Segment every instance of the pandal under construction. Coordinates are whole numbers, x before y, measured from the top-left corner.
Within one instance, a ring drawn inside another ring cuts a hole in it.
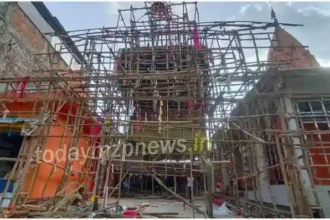
[[[242,210],[244,216],[259,217],[329,217],[330,151],[329,124],[330,104],[330,70],[320,66],[312,54],[283,28],[287,26],[294,27],[299,25],[278,22],[275,13],[271,10],[271,22],[235,21],[223,21],[201,22],[196,3],[145,2],[144,7],[119,10],[117,27],[70,31],[63,33],[46,33],[61,39],[54,50],[52,46],[44,53],[34,55],[43,65],[37,65],[29,77],[19,79],[9,76],[0,80],[5,89],[0,95],[2,118],[1,124],[7,124],[21,145],[15,157],[0,157],[11,167],[4,193],[11,192],[10,206],[2,212],[19,208],[39,207],[51,200],[58,201],[57,205],[48,207],[45,212],[57,212],[61,210],[60,203],[80,186],[84,186],[84,199],[101,203],[105,208],[108,198],[139,197],[172,195],[191,205],[186,196],[187,177],[194,177],[193,198],[206,197],[205,217],[213,217],[212,206],[214,196],[220,197],[233,207]],[[76,69],[68,62],[68,68],[58,65],[58,56],[66,54],[81,61]],[[129,185],[128,191],[123,192],[123,181]],[[221,183],[220,192],[215,192],[217,182]],[[188,9],[193,7],[195,12],[188,15]],[[195,211],[204,212],[194,207]]]

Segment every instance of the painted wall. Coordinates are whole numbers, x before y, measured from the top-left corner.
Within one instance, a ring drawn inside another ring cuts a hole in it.
[[[279,205],[288,206],[289,206],[289,202],[286,190],[284,185],[271,185],[270,187],[273,194],[273,198],[275,203]],[[261,190],[262,200],[263,201],[267,203],[272,203],[272,200],[271,195],[267,186],[261,186]],[[255,197],[253,191],[247,191],[249,192],[245,193],[245,197],[250,200],[255,200]]]
[[[295,75],[297,76],[285,77],[284,80],[284,85],[285,87],[280,91],[285,91],[289,93],[292,92],[309,93],[307,92],[320,93],[329,93],[330,77],[330,69],[329,69],[323,73],[319,74],[313,71],[310,71],[311,75],[305,74],[303,76]]]
[[[90,174],[84,168],[86,161],[83,156],[87,154],[89,148],[93,148],[90,144],[89,139],[84,138],[83,133],[79,138],[76,146],[71,145],[73,138],[71,137],[51,137],[54,136],[72,136],[72,132],[71,129],[65,126],[67,119],[66,115],[69,108],[68,106],[64,105],[60,111],[56,120],[54,120],[49,132],[50,133],[45,134],[46,138],[45,148],[44,148],[47,153],[41,154],[39,167],[35,167],[31,166],[29,169],[21,192],[30,192],[29,198],[49,197],[54,196],[57,189],[63,178],[65,164],[68,160],[67,157],[61,157],[61,154],[69,154],[69,147],[76,147],[78,150],[78,156],[80,157],[73,160],[73,165],[66,185],[70,186],[66,188],[66,192],[69,193],[79,185],[77,184],[86,183]],[[6,107],[10,112],[10,117],[15,116],[25,118],[38,118],[41,105],[33,111],[35,102],[20,102],[18,97],[15,102],[9,102],[5,103]],[[31,137],[28,141],[28,146],[31,146],[39,137]],[[40,97],[42,94],[25,94],[25,96],[36,97]],[[4,95],[8,97],[10,96],[14,97],[14,94],[0,94],[0,97]],[[0,105],[0,113],[5,109]],[[56,155],[56,151],[59,157],[51,157],[50,155]],[[72,109],[74,115],[77,110]],[[57,151],[61,148],[63,148],[60,153]],[[75,117],[70,117],[71,122]],[[75,108],[79,105],[76,105],[71,108]],[[91,123],[86,120],[86,124]],[[89,129],[84,128],[84,132]],[[42,155],[46,155],[43,159]],[[46,162],[42,160],[46,158]],[[59,162],[58,159],[62,159]]]
[[[57,188],[61,182],[64,174],[65,163],[67,162],[67,158],[62,157],[63,154],[68,155],[69,153],[69,149],[71,146],[72,138],[68,138],[54,137],[48,137],[46,141],[45,151],[44,156],[47,162],[41,162],[37,171],[34,179],[33,176],[35,169],[30,169],[25,181],[24,192],[26,192],[31,186],[31,190],[30,198],[51,197],[55,195]],[[82,172],[85,164],[84,158],[78,158],[80,159],[74,160],[70,176],[69,175],[68,183],[73,183],[67,188],[66,192],[70,192],[78,186],[78,181],[82,182],[87,179]],[[49,132],[49,136],[56,135],[63,136],[61,135],[72,136],[72,131],[62,126],[57,126],[61,123],[64,123],[64,121],[55,121]],[[78,155],[82,156],[84,152],[87,152],[89,145],[89,141],[84,138],[79,138],[78,146]],[[80,175],[75,172],[80,172],[83,179],[79,179]],[[56,155],[56,152],[58,156],[54,158],[50,155]],[[58,151],[61,147],[64,151]],[[32,185],[30,184],[32,181]]]

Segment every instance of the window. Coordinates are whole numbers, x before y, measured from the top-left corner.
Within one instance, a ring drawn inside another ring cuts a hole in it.
[[[311,110],[310,109],[309,103],[307,102],[298,102],[296,106],[297,106],[297,112],[299,112],[301,114],[310,114]]]
[[[280,164],[278,155],[276,147],[276,145],[270,144],[272,145],[268,144],[270,145],[266,145],[265,152],[266,162],[266,166],[270,167],[271,166],[275,166],[269,169],[268,168],[268,172],[270,184],[271,185],[283,184],[284,183],[283,178],[280,167],[278,165]]]
[[[328,114],[330,114],[330,100],[324,100],[323,103],[325,110],[327,113]]]
[[[330,185],[330,173],[329,169],[330,153],[330,133],[329,129],[330,125],[330,100],[312,100],[300,101],[296,103],[296,107],[300,128],[306,131],[308,131],[311,133],[306,133],[305,138],[307,145],[308,149],[306,149],[304,153],[309,156],[310,164],[314,166],[310,166],[313,177],[314,184],[321,185]]]
[[[320,122],[322,123],[317,123],[317,126],[319,130],[329,130],[329,126],[328,123],[324,122]]]
[[[310,105],[312,108],[312,112],[315,114],[320,114],[320,115],[324,114],[322,106],[322,102],[320,101],[312,101],[311,100]]]
[[[300,101],[296,103],[296,110],[301,120],[305,123],[310,122],[308,123],[313,123],[316,121],[317,123],[321,122],[325,122],[329,121],[330,118],[330,100],[313,100],[309,101]]]

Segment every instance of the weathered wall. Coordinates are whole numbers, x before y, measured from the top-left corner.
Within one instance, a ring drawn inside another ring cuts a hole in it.
[[[45,56],[34,56],[34,54],[47,52],[50,47],[50,43],[40,31],[36,27],[32,22],[15,2],[1,2],[0,5],[0,77],[11,77],[41,75],[41,73],[32,70],[43,68],[41,69],[48,69],[49,59]],[[67,64],[58,56],[56,58],[57,68],[65,69]],[[46,72],[42,74],[48,74]]]
[[[285,86],[284,91],[288,93],[312,93],[327,94],[329,93],[330,77],[330,69],[324,69],[324,71],[320,72],[310,71],[311,75],[306,74],[302,77],[299,77],[299,75],[297,75],[290,77],[284,78]]]
[[[18,2],[18,5],[23,12],[24,12],[26,16],[28,16],[32,23],[39,29],[41,33],[48,33],[53,32],[53,30],[46,20],[45,20],[39,12],[35,7],[32,2]],[[46,35],[47,40],[51,42],[52,38],[50,35]]]
[[[21,8],[24,13],[28,16],[32,23],[39,29],[41,33],[49,33],[54,32],[54,31],[48,22],[50,21],[45,20],[36,8],[32,2],[18,2],[19,7]],[[63,52],[67,52],[69,51],[61,47],[62,44],[60,38],[56,36],[45,35],[44,37],[45,37],[58,52],[59,48]],[[62,53],[61,56],[63,59],[67,64],[71,64],[71,69],[75,70],[79,70],[80,66],[70,53]]]

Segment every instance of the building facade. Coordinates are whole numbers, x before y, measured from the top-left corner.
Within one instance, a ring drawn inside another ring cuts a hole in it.
[[[259,210],[260,216],[277,215],[298,217],[302,216],[330,216],[328,206],[330,199],[328,194],[330,177],[329,166],[329,115],[330,107],[329,96],[330,70],[326,68],[321,68],[314,57],[309,51],[303,48],[301,44],[282,28],[277,28],[274,36],[282,46],[296,45],[296,49],[274,47],[269,51],[268,62],[284,62],[284,67],[274,66],[266,71],[262,78],[237,106],[231,113],[227,125],[218,131],[213,139],[223,143],[217,145],[215,152],[219,158],[233,160],[233,167],[223,167],[220,171],[220,180],[225,186],[223,190],[232,198],[236,198],[235,202],[248,207]]]

